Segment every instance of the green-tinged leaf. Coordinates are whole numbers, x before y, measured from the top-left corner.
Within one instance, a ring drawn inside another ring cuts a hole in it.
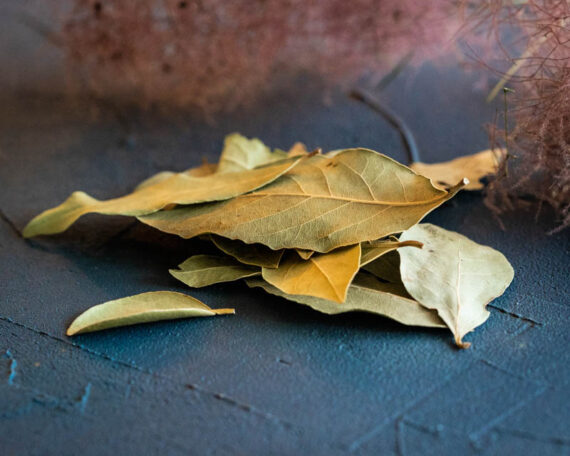
[[[463,336],[488,319],[490,313],[485,309],[488,303],[503,293],[513,279],[514,271],[506,258],[499,252],[489,247],[480,245],[461,235],[430,224],[420,224],[409,229],[400,236],[401,241],[412,239],[424,243],[424,249],[403,249],[399,251],[401,262],[400,268],[402,281],[410,294],[426,308],[435,309],[454,335],[456,344],[460,347],[467,348],[470,344],[462,341]]]
[[[463,182],[449,192],[435,188],[428,179],[417,175],[408,168],[381,154],[365,149],[348,149],[330,158],[319,155],[308,158],[279,179],[258,191],[242,195],[225,202],[176,209],[140,217],[141,221],[160,230],[188,238],[207,233],[213,233],[232,239],[239,239],[247,243],[261,243],[273,249],[294,248],[327,252],[336,248],[381,238],[404,230],[415,224],[429,212],[450,198],[461,188]]]
[[[293,295],[285,293],[261,279],[245,279],[249,287],[261,287],[267,292],[301,304],[307,305],[315,310],[328,314],[336,314],[354,311],[362,311],[382,315],[407,325],[430,327],[446,327],[435,311],[424,308],[408,296],[403,287],[392,284],[385,284],[373,277],[365,274],[358,274],[349,288],[346,301],[342,304],[324,299],[300,295]]]
[[[179,293],[166,291],[159,291],[140,294],[107,302],[93,307],[84,312],[75,319],[67,330],[67,335],[71,335],[101,330],[116,327],[163,320],[193,317],[203,317],[235,313],[234,309],[212,309],[193,297]]]
[[[216,173],[225,174],[223,173],[237,172],[254,169],[254,168],[287,158],[287,153],[279,151],[273,152],[258,139],[249,139],[237,133],[226,136],[223,149]]]
[[[205,162],[200,166],[188,169],[181,174],[196,177],[202,177],[216,173],[238,172],[248,170],[268,164],[276,161],[308,154],[308,152],[302,143],[296,143],[288,152],[277,149],[273,152],[258,139],[249,139],[239,134],[236,133],[226,136],[219,164],[209,163]],[[141,182],[136,189],[143,188],[169,178],[177,173],[169,171],[162,171]]]
[[[381,241],[370,243],[362,243],[361,247],[362,251],[360,265],[362,267],[367,265],[384,255],[401,247],[411,247],[422,248],[422,243],[415,241],[406,241],[404,242],[388,240],[386,241]]]
[[[239,134],[236,133],[226,136],[224,143],[224,148],[221,155],[220,164],[209,163],[205,162],[201,165],[184,171],[183,174],[195,177],[202,177],[216,173],[238,172],[248,170],[268,164],[276,161],[308,154],[308,152],[302,143],[295,143],[289,151],[281,151],[277,149],[273,152],[258,139],[249,139]],[[167,171],[162,171],[141,182],[136,188],[139,189],[149,185],[152,185],[176,174],[175,172]]]
[[[306,260],[310,259],[311,257],[315,252],[311,250],[295,249],[296,253],[298,254],[301,259]]]
[[[403,284],[400,275],[400,258],[397,251],[392,251],[383,255],[371,262],[361,267],[363,270],[368,272],[385,282],[396,284]]]
[[[295,166],[301,159],[290,159],[283,162],[252,170],[222,175],[214,174],[201,177],[194,177],[184,173],[176,174],[163,180],[158,180],[152,185],[147,185],[124,197],[103,201],[98,200],[82,192],[74,192],[64,203],[37,216],[24,228],[23,236],[30,237],[45,234],[54,234],[64,231],[81,216],[88,213],[95,213],[111,215],[125,215],[136,216],[152,213],[172,204],[184,205],[223,200],[254,190],[271,182]]]
[[[201,165],[197,167],[189,169],[179,174],[183,174],[194,177],[202,177],[213,174],[217,168],[217,164],[213,164],[205,162]],[[170,171],[162,171],[139,183],[135,190],[139,190],[165,180],[179,173],[177,173]]]
[[[179,265],[179,269],[173,269],[169,270],[170,274],[187,285],[195,288],[207,286],[216,283],[234,281],[242,278],[255,276],[261,273],[259,268],[242,264],[233,258],[207,255],[194,255]]]
[[[283,250],[273,250],[261,244],[247,244],[238,240],[232,240],[211,234],[210,238],[217,248],[236,259],[243,264],[269,268],[277,268],[283,254]]]
[[[348,288],[360,266],[360,244],[342,248],[323,254],[315,254],[307,260],[301,259],[296,252],[290,251],[285,254],[278,268],[274,269],[262,268],[262,275],[264,280],[286,293],[296,295],[303,295],[317,297],[341,303],[345,301]]]
[[[441,163],[427,164],[419,162],[414,163],[409,167],[419,174],[431,179],[434,185],[444,188],[450,187],[463,178],[467,178],[470,182],[465,186],[465,190],[479,190],[483,188],[483,184],[480,181],[483,177],[496,174],[499,168],[500,164],[506,157],[506,149],[490,149],[471,155],[460,157],[450,161]]]

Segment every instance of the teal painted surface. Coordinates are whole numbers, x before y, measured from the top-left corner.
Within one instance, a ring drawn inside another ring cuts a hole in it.
[[[61,236],[25,241],[16,233],[35,214],[62,201],[72,190],[81,189],[101,198],[119,195],[150,174],[165,169],[180,170],[218,156],[224,134],[235,130],[283,148],[300,139],[310,147],[336,148],[357,145],[378,149],[398,159],[406,160],[396,133],[372,112],[338,94],[329,107],[309,92],[273,99],[270,105],[251,114],[230,116],[211,126],[189,119],[161,120],[138,116],[128,142],[121,127],[110,121],[88,121],[56,101],[24,99],[5,104],[0,113],[0,210],[0,453],[4,455],[195,454],[382,454],[419,455],[570,454],[570,413],[567,406],[570,385],[568,272],[569,234],[544,235],[553,225],[553,215],[545,211],[536,223],[534,207],[505,216],[506,231],[501,231],[478,195],[462,194],[426,219],[503,251],[516,270],[515,280],[504,296],[492,303],[490,321],[466,338],[474,344],[471,350],[457,351],[446,331],[411,329],[371,315],[326,316],[236,283],[189,291],[166,272],[192,253],[208,253],[209,245],[161,234],[125,218],[89,216]],[[411,125],[426,162],[485,149],[488,143],[480,124],[493,118],[494,106],[485,106],[481,96],[451,74],[440,74],[428,68],[416,80],[397,82],[385,99]],[[73,318],[90,306],[126,295],[161,289],[189,292],[213,307],[236,307],[237,315],[231,318],[164,322],[68,338],[64,331]]]

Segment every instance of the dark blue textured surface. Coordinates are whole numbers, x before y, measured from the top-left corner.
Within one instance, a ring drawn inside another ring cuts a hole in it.
[[[502,232],[477,194],[462,194],[426,219],[503,251],[516,270],[515,281],[503,296],[492,303],[490,321],[466,337],[474,346],[466,351],[456,350],[447,331],[406,328],[381,317],[359,314],[330,317],[238,284],[186,290],[166,272],[193,252],[207,251],[209,246],[198,241],[182,241],[119,217],[87,216],[63,235],[26,242],[16,233],[33,215],[62,201],[72,190],[81,189],[101,198],[119,195],[152,173],[165,169],[179,170],[217,156],[225,133],[235,131],[259,137],[272,146],[287,147],[297,140],[326,149],[360,145],[380,150],[398,159],[405,160],[397,134],[364,107],[338,94],[328,106],[306,89],[307,95],[277,97],[265,108],[228,117],[213,126],[190,120],[163,121],[138,118],[134,146],[121,146],[122,131],[115,122],[89,121],[57,101],[24,99],[4,103],[0,115],[0,210],[0,453],[4,455],[145,454],[477,454],[570,454],[570,414],[568,407],[570,381],[568,272],[569,235],[545,236],[555,219],[545,210],[537,223],[533,206],[504,217],[507,230]],[[495,107],[483,105],[483,94],[472,91],[470,82],[427,68],[416,78],[398,82],[385,97],[414,131],[426,162],[478,151],[488,145],[481,124],[492,119]],[[164,289],[188,291],[213,307],[236,307],[237,316],[157,323],[68,338],[64,329],[76,315],[94,304],[135,293]]]

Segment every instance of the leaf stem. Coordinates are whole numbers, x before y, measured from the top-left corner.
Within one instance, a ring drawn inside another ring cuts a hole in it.
[[[357,101],[361,102],[377,113],[383,116],[388,123],[398,131],[408,155],[408,163],[421,162],[419,151],[412,133],[403,120],[389,108],[381,103],[372,95],[360,89],[353,89],[349,94],[350,97]]]
[[[213,312],[218,315],[229,314],[235,314],[235,309],[231,308],[223,308],[219,309],[212,309]]]

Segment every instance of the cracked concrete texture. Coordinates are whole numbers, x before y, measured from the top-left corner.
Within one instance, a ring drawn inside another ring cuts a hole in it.
[[[240,450],[250,454],[262,445],[271,452],[283,448],[280,440],[286,437],[292,446],[288,450],[303,447],[298,442],[294,444],[295,431],[275,418],[248,410],[181,383],[115,363],[111,369],[106,359],[93,355],[50,337],[7,322],[0,322],[0,344],[11,344],[13,356],[22,360],[20,373],[13,383],[0,382],[1,428],[1,441],[5,454],[74,454],[74,448],[81,448],[81,454],[101,454],[103,445],[118,445],[122,454],[158,454],[162,447],[174,447],[173,454],[187,454],[195,448],[207,448],[212,435],[216,436],[216,448],[239,446]],[[216,435],[216,430],[224,422],[223,433]],[[255,435],[250,435],[249,429],[256,429]],[[22,423],[27,425],[23,435]]]
[[[127,147],[122,140],[125,131],[103,115],[99,120],[86,119],[59,100],[38,98],[7,101],[0,111],[0,179],[4,190],[0,195],[0,447],[3,454],[71,454],[80,447],[83,453],[158,454],[501,454],[529,448],[530,454],[563,454],[570,449],[569,414],[566,406],[569,384],[568,235],[545,236],[552,219],[533,220],[534,212],[519,211],[504,219],[508,231],[502,233],[477,195],[465,194],[430,215],[427,220],[504,251],[516,270],[515,280],[504,296],[492,303],[490,321],[467,337],[474,345],[469,351],[455,351],[446,331],[410,329],[373,315],[326,316],[236,283],[189,292],[213,307],[235,306],[238,315],[227,319],[166,322],[67,338],[64,329],[76,315],[94,304],[138,292],[166,289],[188,292],[166,272],[194,252],[208,253],[209,245],[161,234],[125,218],[88,216],[61,236],[24,241],[18,233],[31,216],[62,201],[72,190],[81,189],[102,198],[128,191],[136,182],[161,169],[179,170],[217,156],[225,132],[240,131],[282,148],[302,139],[310,147],[334,148],[357,145],[379,149],[403,161],[397,135],[366,109],[338,95],[330,108],[310,93],[302,97],[273,99],[269,111],[223,118],[213,127],[192,119],[165,120],[143,117],[132,127],[137,141]],[[492,118],[495,108],[484,106],[481,95],[466,90],[454,78],[429,71],[421,77],[397,84],[389,96],[390,105],[409,121],[428,162],[487,147],[479,125]],[[441,99],[454,100],[459,105],[448,110],[438,104]],[[460,103],[474,107],[466,114]]]

